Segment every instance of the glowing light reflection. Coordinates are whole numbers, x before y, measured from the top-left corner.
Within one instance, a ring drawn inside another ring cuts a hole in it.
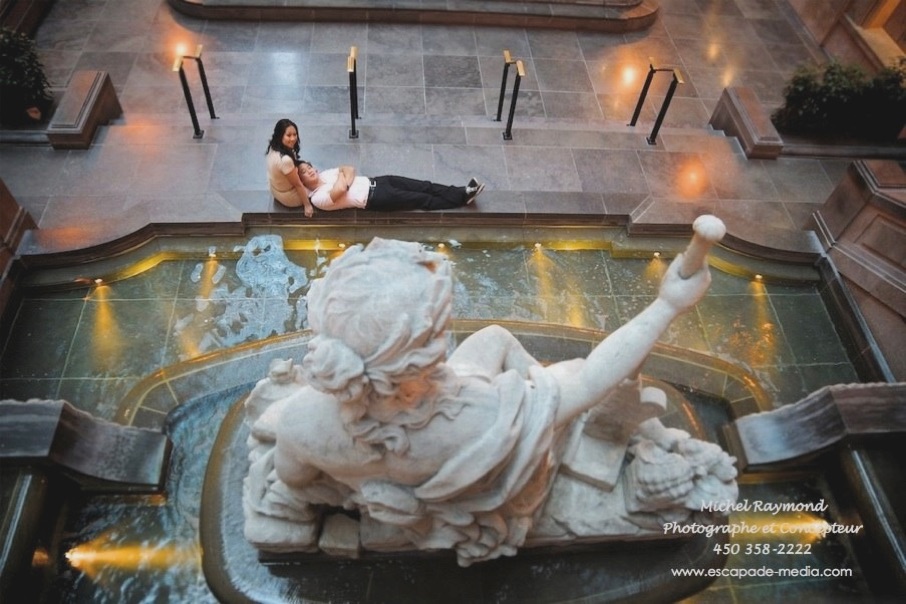
[[[529,268],[533,271],[538,285],[536,297],[540,299],[549,300],[558,305],[563,314],[566,324],[573,326],[582,326],[584,322],[584,307],[578,303],[578,299],[568,296],[564,298],[556,295],[560,292],[568,292],[577,290],[575,284],[570,283],[568,276],[566,282],[560,281],[563,277],[551,258],[546,254],[541,243],[534,243],[534,249],[529,258]]]
[[[627,65],[622,69],[621,74],[621,82],[623,86],[627,88],[634,85],[638,81],[639,77],[639,73],[636,67],[631,65]]]
[[[119,324],[113,311],[112,304],[109,299],[110,287],[105,285],[99,285],[93,293],[95,316],[92,339],[92,358],[107,367],[116,366],[122,356],[124,344]]]
[[[756,275],[754,280],[750,281],[748,285],[747,289],[750,295],[755,296],[761,296],[767,293],[766,285],[763,282],[761,275]]]
[[[654,256],[646,265],[644,271],[644,278],[649,281],[655,282],[659,282],[665,271],[667,265],[663,259],[658,256]]]
[[[768,540],[799,543],[813,543],[819,541],[828,534],[830,524],[820,517],[812,514],[798,512],[794,513],[762,514],[742,513],[732,515],[732,522],[749,527],[756,527],[758,531],[737,533],[733,538],[738,541],[752,541],[756,542]]]
[[[178,566],[200,568],[201,560],[201,547],[197,544],[154,546],[139,544],[116,544],[111,541],[109,534],[103,534],[89,542],[77,546],[66,552],[65,557],[70,565],[94,580],[98,578],[101,572],[112,569],[123,571],[169,571]]]
[[[680,168],[678,176],[677,189],[682,196],[689,198],[701,197],[709,183],[701,163],[695,160],[690,160],[683,164]]]
[[[601,241],[594,240],[572,239],[564,239],[562,240],[552,241],[544,243],[543,246],[547,249],[561,251],[596,250],[607,249],[602,245]]]
[[[48,566],[51,562],[49,554],[47,550],[43,547],[39,547],[33,552],[32,563],[32,567],[41,567]]]
[[[726,68],[721,75],[721,81],[723,86],[726,87],[730,86],[734,83],[735,75],[735,71],[731,68]]]

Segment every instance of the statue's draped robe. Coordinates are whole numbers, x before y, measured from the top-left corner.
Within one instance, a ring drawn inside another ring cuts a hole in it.
[[[260,514],[292,520],[311,519],[310,504],[326,504],[358,509],[363,515],[363,525],[376,522],[392,527],[417,549],[455,549],[460,565],[517,553],[543,505],[555,477],[567,430],[554,429],[560,394],[556,382],[541,366],[529,368],[527,377],[512,369],[495,376],[489,382],[483,377],[463,377],[464,390],[470,390],[470,382],[496,403],[497,412],[493,423],[476,428],[473,438],[463,442],[456,455],[444,460],[435,473],[418,485],[403,485],[381,478],[365,479],[356,487],[339,483],[324,474],[305,488],[293,488],[278,480],[273,471],[274,433],[274,414],[267,413],[258,423],[271,423],[270,428],[253,424],[253,463],[246,484],[247,494],[253,494],[247,504]],[[281,551],[292,551],[291,544],[282,543]],[[292,412],[284,406],[282,413]]]
[[[464,445],[459,453],[445,462],[432,477],[414,488],[377,481],[365,481],[361,489],[364,506],[370,516],[376,520],[404,528],[408,537],[421,549],[456,549],[460,564],[514,554],[525,538],[546,498],[556,473],[563,439],[554,426],[558,403],[558,384],[540,367],[530,368],[528,380],[512,370],[498,375],[490,382],[500,402],[496,421]]]

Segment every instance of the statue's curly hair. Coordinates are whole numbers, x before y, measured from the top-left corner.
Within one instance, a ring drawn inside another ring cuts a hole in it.
[[[400,383],[444,360],[447,350],[445,334],[452,313],[452,281],[449,264],[443,255],[426,250],[421,244],[375,238],[367,247],[353,246],[331,264],[324,278],[314,281],[308,295],[309,322],[314,335],[303,363],[303,374],[312,387],[333,394],[343,403],[369,396],[392,397]]]

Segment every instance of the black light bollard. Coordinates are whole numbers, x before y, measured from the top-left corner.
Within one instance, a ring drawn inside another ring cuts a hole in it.
[[[178,57],[175,62],[172,69],[174,72],[178,72],[183,90],[186,102],[192,122],[194,130],[194,138],[199,139],[203,137],[204,133],[200,128],[194,105],[183,66],[183,57]]]
[[[201,58],[203,47],[202,45],[198,45],[196,49],[195,55],[189,55],[182,57],[185,59],[190,59],[195,61],[197,65],[210,116],[213,119],[217,119],[214,108],[213,102],[208,83],[202,59]]]
[[[355,92],[356,93],[352,96],[353,106],[353,114],[356,119],[361,119],[359,108],[357,89],[357,46],[351,46],[349,56],[352,60],[350,75],[350,85]],[[349,72],[349,63],[347,66]]]
[[[350,104],[350,113],[351,127],[349,131],[349,138],[354,139],[358,138],[358,133],[356,129],[357,107],[357,96],[355,58],[354,54],[350,54],[347,59],[347,69],[349,76]]]
[[[515,108],[521,79],[525,76],[525,71],[523,63],[521,60],[516,60],[516,75],[514,80],[514,84],[506,129],[503,133],[503,140],[512,140],[511,130],[515,112]]]
[[[673,97],[678,84],[684,83],[679,70],[675,69],[673,71],[673,77],[663,104],[660,110],[651,133],[647,139],[647,142],[652,145],[656,144],[656,137],[663,121],[670,103]]]
[[[635,126],[639,116],[652,81],[654,74],[657,70],[653,64],[653,59],[649,58],[649,70],[632,117],[629,126]]]
[[[502,111],[508,75],[509,66],[514,62],[510,55],[509,50],[504,50],[503,53],[504,61],[504,65],[501,85],[497,111],[496,117],[495,121],[501,121]]]

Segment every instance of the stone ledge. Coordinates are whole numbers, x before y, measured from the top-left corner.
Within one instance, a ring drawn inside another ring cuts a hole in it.
[[[0,26],[5,27],[32,37],[52,5],[54,0],[9,0],[3,2],[0,20]]]
[[[32,400],[24,402],[3,399],[0,403],[0,435],[4,444],[0,449],[0,459],[4,464],[29,466],[34,465],[53,468],[69,476],[86,492],[159,492],[163,487],[168,465],[171,445],[166,435],[153,431],[121,425],[94,417],[62,400]]]
[[[906,433],[906,408],[901,404],[906,392],[906,383],[860,383],[826,386],[812,393],[795,403],[772,410],[741,417],[724,426],[724,433],[743,472],[776,464],[785,464],[826,450],[858,436]]]
[[[87,70],[75,72],[63,95],[59,106],[52,116],[47,132],[47,137],[54,149],[86,149],[90,147],[98,127],[121,115],[122,110],[109,75],[106,71]]]
[[[724,89],[710,120],[709,125],[739,139],[747,158],[768,159],[776,159],[783,151],[783,141],[771,122],[770,118],[754,91],[747,87],[729,87]]]
[[[597,4],[582,2],[526,2],[520,3],[496,2],[492,3],[461,0],[457,2],[426,1],[400,6],[395,3],[381,3],[374,0],[291,0],[277,5],[269,0],[167,0],[168,4],[178,12],[200,19],[221,20],[400,23],[405,24],[429,24],[566,29],[619,33],[644,30],[652,26],[656,20],[660,7],[656,0],[633,0],[625,2],[601,2]]]

